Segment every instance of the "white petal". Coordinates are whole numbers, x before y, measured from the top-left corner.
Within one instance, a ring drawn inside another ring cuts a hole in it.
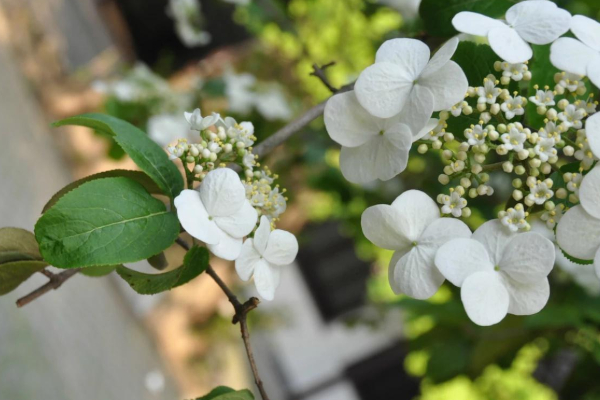
[[[464,11],[465,12],[460,12],[453,17],[452,22],[454,28],[460,32],[478,36],[487,36],[490,30],[494,28],[507,26],[503,22],[474,12]]]
[[[558,39],[551,45],[550,60],[553,65],[560,70],[584,76],[587,75],[587,66],[594,58],[598,57],[598,53],[589,47],[574,38],[568,38],[564,37]]]
[[[417,135],[413,137],[413,141],[417,141],[417,140],[421,139],[431,132],[437,125],[439,122],[439,120],[435,118],[431,118],[426,124],[424,128],[419,131]]]
[[[587,75],[591,81],[596,87],[600,87],[600,55],[596,55],[596,56],[592,58],[592,59],[587,66]]]
[[[225,260],[233,261],[239,256],[242,248],[243,242],[242,238],[234,238],[229,235],[222,230],[218,229],[218,237],[219,239],[218,244],[207,244],[208,249],[216,256]]]
[[[430,51],[428,46],[420,40],[403,38],[392,39],[385,42],[381,45],[376,54],[375,63],[387,62],[394,64],[402,70],[407,72],[409,77],[414,80],[418,77],[428,63],[430,56]]]
[[[584,260],[590,260],[594,258],[600,246],[600,219],[594,218],[585,211],[581,205],[572,208],[565,213],[558,224],[556,232],[557,242],[562,249],[571,256]]]
[[[576,15],[572,17],[570,28],[577,38],[585,44],[596,51],[600,51],[600,23],[588,17],[581,15]]]
[[[349,181],[355,183],[364,183],[372,181],[376,179],[384,180],[388,180],[396,176],[406,168],[410,148],[412,144],[412,137],[409,132],[405,135],[394,133],[387,133],[384,135],[378,135],[368,142],[360,146],[352,148],[342,147],[340,154],[340,166],[343,176]]]
[[[418,245],[431,247],[437,251],[437,249],[448,241],[459,238],[471,238],[471,231],[465,223],[455,218],[438,218],[430,223],[425,229],[418,240]]]
[[[292,263],[296,257],[298,252],[298,242],[295,236],[289,232],[280,229],[276,229],[270,234],[266,249],[263,255],[266,260],[271,264],[283,266]]]
[[[404,252],[408,251],[412,245],[410,239],[405,236],[401,227],[406,223],[399,211],[392,206],[383,204],[369,207],[363,213],[361,217],[361,224],[362,230],[368,240],[377,246],[386,249],[403,251]]]
[[[396,294],[401,294],[402,290],[396,282],[394,278],[394,273],[396,265],[401,258],[409,251],[413,248],[412,247],[408,247],[404,250],[395,251],[389,263],[388,268],[388,281],[392,290]]]
[[[271,225],[269,219],[263,215],[260,219],[260,223],[254,235],[254,246],[257,251],[260,255],[264,254],[271,232]]]
[[[354,91],[334,95],[327,101],[324,113],[324,120],[327,131],[330,137],[335,141],[343,146],[352,147],[360,146],[368,141],[375,135],[379,134],[379,128],[374,117],[370,114],[361,106],[356,97]]]
[[[534,232],[527,232],[514,235],[506,246],[505,252],[498,265],[501,271],[520,284],[532,284],[538,282],[549,274],[554,265],[555,259],[555,246],[551,241],[539,234]]]
[[[214,244],[218,243],[219,237],[218,231],[220,230],[213,221],[209,220],[208,214],[200,198],[200,194],[195,190],[184,190],[175,198],[174,202],[179,220],[183,228],[193,237],[207,244]]]
[[[256,225],[258,214],[255,208],[251,206],[250,201],[245,200],[241,208],[236,212],[230,215],[223,217],[214,217],[213,219],[219,228],[223,230],[231,236],[235,238],[242,238],[250,233]]]
[[[516,30],[507,26],[505,27],[491,29],[488,35],[488,38],[490,45],[496,54],[509,63],[521,63],[527,61],[532,58],[533,53],[529,44],[520,37]]]
[[[399,66],[389,62],[379,62],[366,68],[360,75],[355,85],[355,90],[356,96],[361,105],[372,115],[381,118],[389,118],[395,116],[401,111],[405,104],[413,87],[414,78],[406,71]]]
[[[504,280],[506,288],[510,297],[510,302],[508,312],[515,315],[529,315],[534,314],[542,310],[547,303],[550,293],[550,287],[547,277],[537,282],[529,284],[520,283],[509,278],[505,278]]]
[[[580,202],[586,212],[596,218],[600,219],[600,165],[595,166],[588,174],[584,176],[579,192]]]
[[[419,78],[417,87],[421,85],[427,87],[433,95],[434,103],[433,110],[438,111],[448,109],[460,101],[464,98],[468,89],[468,81],[461,67],[453,61],[450,61],[441,68],[435,72],[426,76]]]
[[[240,278],[244,281],[248,281],[253,275],[256,263],[261,259],[260,255],[254,247],[253,239],[249,238],[243,243],[240,255],[236,258],[235,263],[235,268]]]
[[[515,234],[511,232],[497,219],[494,219],[486,222],[479,227],[473,234],[472,238],[482,243],[486,249],[493,265],[498,266],[505,250],[505,247]]]
[[[409,242],[418,241],[425,230],[433,221],[440,218],[440,211],[436,204],[428,195],[421,191],[415,190],[408,190],[397,197],[391,205],[396,210],[399,217],[402,222],[400,228],[403,233],[403,236],[407,238]]]
[[[596,157],[600,157],[600,113],[593,115],[587,119],[585,126],[586,135],[588,140],[588,143],[592,152]]]
[[[245,193],[245,189],[238,175],[232,170],[228,168],[218,168],[208,173],[201,183],[199,191],[203,203],[210,216],[228,216],[238,211],[246,200]]]
[[[568,31],[571,19],[570,13],[565,10],[555,7],[549,6],[549,3],[545,1],[524,1],[513,6],[506,12],[506,20],[518,33],[527,42],[539,45],[549,44]]]
[[[414,141],[414,137],[419,133],[428,122],[433,112],[435,102],[432,92],[426,87],[419,85],[415,85],[406,104],[398,116],[398,117],[401,122],[409,127]]]
[[[264,260],[260,260],[255,264],[254,279],[256,288],[260,296],[264,299],[270,301],[274,299],[275,291],[279,285],[280,281],[280,267],[271,265]]]
[[[498,323],[506,316],[509,306],[509,295],[498,273],[491,271],[480,271],[471,275],[464,280],[461,290],[461,300],[470,319],[475,323],[481,326],[489,326]]]
[[[483,271],[493,271],[493,265],[491,264],[489,256],[484,246],[479,242],[475,240],[466,238],[459,238],[450,241],[441,246],[436,254],[435,263],[437,267],[445,278],[456,286],[461,287],[466,278],[476,272]]]
[[[444,277],[436,268],[434,263],[435,251],[426,247],[416,246],[399,259],[393,269],[393,281],[392,288],[396,294],[402,293],[407,295],[416,299],[425,299],[429,298],[435,294],[444,281]]]
[[[428,63],[424,70],[422,71],[421,76],[422,77],[428,76],[436,72],[441,68],[445,66],[450,60],[454,54],[458,46],[459,42],[458,38],[455,37],[450,39],[439,48]]]

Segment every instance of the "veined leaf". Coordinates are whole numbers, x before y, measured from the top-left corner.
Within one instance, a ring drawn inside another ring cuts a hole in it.
[[[163,192],[171,198],[176,197],[183,189],[184,185],[182,176],[178,169],[161,148],[155,143],[141,130],[127,122],[105,114],[90,113],[61,120],[52,125],[56,127],[67,125],[73,125],[84,126],[112,136],[115,140],[140,168],[153,179]]]
[[[42,260],[42,258],[34,234],[26,230],[18,228],[8,228],[0,228],[0,264],[13,261],[36,260]]]
[[[105,265],[101,266],[97,266],[89,267],[82,269],[80,273],[83,275],[96,278],[97,277],[102,277],[107,275],[111,273],[116,270],[117,266],[118,265]]]
[[[211,391],[210,393],[195,400],[254,400],[253,394],[248,390],[243,390],[237,391],[228,387],[220,386]]]
[[[142,260],[159,253],[173,244],[179,233],[179,223],[175,214],[166,210],[165,205],[160,201],[152,197],[139,183],[125,177],[114,177],[94,180],[83,184],[65,195],[38,220],[35,229],[35,235],[40,247],[40,251],[46,261],[59,268],[70,268],[120,264]]]
[[[495,75],[494,64],[496,61],[500,61],[500,57],[496,55],[489,45],[483,44],[476,44],[472,42],[460,42],[455,53],[452,58],[463,70],[468,79],[469,85],[475,87],[482,86],[484,79],[490,74]]]
[[[182,285],[190,281],[205,271],[208,265],[209,257],[208,249],[201,247],[193,247],[185,256],[183,266],[171,271],[160,274],[148,274],[132,270],[124,266],[117,267],[117,272],[138,294],[156,294]]]
[[[0,295],[7,294],[13,290],[35,273],[45,268],[48,264],[44,261],[29,260],[25,261],[17,261],[0,264]]]

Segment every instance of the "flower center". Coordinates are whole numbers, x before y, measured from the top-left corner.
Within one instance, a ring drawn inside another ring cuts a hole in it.
[[[499,266],[495,266],[494,269],[495,271],[499,271],[500,269],[500,267]]]

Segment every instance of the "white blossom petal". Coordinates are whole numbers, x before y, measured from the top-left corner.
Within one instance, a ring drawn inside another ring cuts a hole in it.
[[[295,236],[289,232],[275,228],[270,234],[266,249],[263,256],[269,263],[280,266],[291,264],[296,258],[298,251],[298,242]]]
[[[562,217],[557,227],[556,233],[557,243],[565,252],[574,257],[585,260],[590,260],[594,258],[600,246],[600,219],[595,218],[588,214],[581,205],[577,205],[566,212]]]
[[[510,302],[508,312],[515,315],[529,315],[534,314],[542,310],[547,303],[550,295],[550,286],[547,278],[543,278],[543,279],[534,283],[526,284],[518,282],[509,278],[504,278],[505,285],[510,297]]]
[[[327,131],[330,137],[335,141],[343,146],[350,147],[360,146],[370,140],[375,135],[379,134],[379,127],[374,117],[361,106],[353,90],[345,93],[337,94],[329,99],[326,104],[324,114],[324,120]]]
[[[257,251],[260,255],[263,255],[266,249],[270,234],[271,234],[271,225],[269,219],[263,215],[260,219],[260,223],[257,229],[254,234],[254,246]]]
[[[428,122],[434,110],[434,98],[432,92],[426,87],[419,85],[415,85],[406,104],[398,116],[399,121],[408,126],[412,133],[413,137],[418,134]]]
[[[378,50],[376,54],[375,63],[388,62],[396,65],[397,68],[407,72],[409,77],[414,80],[419,76],[427,64],[430,58],[430,51],[428,46],[420,40],[406,38],[390,39],[383,43]]]
[[[394,273],[396,265],[401,258],[409,251],[413,248],[412,247],[408,247],[404,250],[395,251],[389,263],[388,268],[388,281],[392,290],[396,294],[402,294],[402,289],[396,282],[394,278]]]
[[[490,45],[496,54],[509,63],[521,63],[527,61],[532,58],[533,54],[532,50],[529,44],[523,40],[515,29],[506,26],[504,27],[496,28],[489,30],[488,38]]]
[[[431,118],[426,124],[424,128],[419,131],[416,136],[413,137],[413,141],[416,141],[421,139],[431,132],[438,124],[439,120],[435,118]]]
[[[260,296],[264,299],[270,301],[274,299],[275,291],[279,285],[280,281],[280,267],[271,265],[263,259],[258,261],[255,265],[254,276],[255,285]]]
[[[509,295],[498,273],[491,271],[480,271],[469,276],[465,279],[461,288],[461,300],[470,319],[475,323],[481,326],[489,326],[498,323],[506,316],[509,306]]]
[[[435,250],[429,247],[416,246],[400,258],[393,269],[393,276],[394,284],[391,285],[393,290],[400,289],[399,291],[395,291],[396,294],[405,294],[416,299],[425,299],[429,298],[435,294],[444,281],[444,277],[437,269],[434,264]]]
[[[243,243],[240,255],[236,258],[235,263],[235,268],[240,278],[244,281],[248,281],[252,276],[254,272],[256,263],[261,259],[260,255],[256,250],[254,246],[253,239],[249,238]]]
[[[459,238],[450,241],[441,246],[436,254],[435,263],[437,267],[445,278],[457,287],[461,287],[465,279],[469,276],[480,271],[494,271],[494,265],[490,262],[490,258],[484,246],[479,242],[475,240],[466,238]]]
[[[533,284],[538,282],[549,274],[554,265],[555,259],[555,246],[551,241],[539,234],[534,232],[527,232],[514,235],[506,246],[505,251],[499,263],[500,271],[519,283],[524,284]]]
[[[463,11],[455,15],[452,20],[452,23],[457,31],[478,36],[487,36],[490,30],[495,28],[507,26],[503,22],[486,16],[481,14],[467,11]]]
[[[246,200],[245,193],[245,189],[238,175],[232,170],[228,168],[218,168],[208,173],[201,183],[199,191],[201,200],[210,216],[228,216],[238,211],[243,205]]]
[[[594,217],[600,219],[600,165],[596,165],[583,179],[579,191],[580,202],[585,211]]]
[[[590,148],[592,152],[596,157],[600,158],[600,113],[598,113],[593,115],[586,120],[585,128],[586,134]]]
[[[250,233],[256,225],[258,214],[255,208],[251,205],[249,201],[245,200],[241,208],[236,212],[230,215],[222,217],[214,217],[213,219],[217,226],[234,238],[242,238]]]
[[[465,223],[455,218],[439,218],[434,220],[427,226],[418,240],[418,245],[432,248],[435,252],[444,244],[454,239],[461,238],[471,238],[471,231]]]
[[[581,15],[576,15],[572,17],[570,28],[574,35],[585,44],[596,51],[600,51],[600,23],[588,17]]]
[[[478,241],[484,245],[490,258],[491,263],[495,266],[499,265],[507,245],[515,234],[513,233],[501,223],[497,218],[486,222],[479,227],[473,234],[472,238]]]
[[[591,81],[596,87],[600,87],[600,55],[597,55],[588,63],[587,68],[587,75]]]
[[[242,248],[243,242],[242,238],[235,238],[229,235],[221,229],[218,229],[218,244],[207,244],[208,249],[216,256],[225,260],[233,261],[239,256]]]
[[[207,244],[217,244],[219,239],[219,229],[213,221],[209,220],[209,216],[200,198],[200,194],[195,190],[184,190],[175,198],[174,202],[177,212],[178,218],[183,228],[193,237]]]
[[[521,38],[530,43],[541,45],[549,44],[568,31],[571,19],[571,15],[568,11],[558,8],[552,3],[545,1],[532,0],[519,3],[511,7],[506,14],[506,20],[518,33]]]
[[[450,39],[441,46],[437,51],[431,58],[421,73],[421,77],[425,77],[430,75],[436,72],[446,65],[450,60],[454,54],[457,48],[460,40],[456,37]]]
[[[464,98],[468,89],[468,81],[465,74],[460,66],[453,61],[449,61],[444,67],[426,76],[423,76],[418,79],[418,83],[415,88],[419,86],[423,86],[427,88],[431,91],[434,100],[433,111],[439,111],[450,108]]]
[[[587,75],[587,67],[590,62],[599,56],[597,52],[574,38],[563,37],[558,39],[551,45],[550,60],[553,65],[560,70],[583,76]]]
[[[396,209],[401,223],[399,228],[403,235],[409,242],[418,241],[425,230],[435,220],[440,218],[440,212],[438,207],[434,201],[428,195],[421,191],[415,190],[408,190],[403,193],[394,200],[390,206]]]
[[[403,225],[407,222],[402,217],[398,209],[392,206],[382,204],[369,207],[363,213],[361,217],[361,224],[362,230],[368,240],[377,246],[385,249],[396,250],[407,252],[412,246],[410,239],[406,237],[402,229]]]
[[[599,280],[600,278],[600,247],[596,254],[594,260],[594,266],[595,272]]]

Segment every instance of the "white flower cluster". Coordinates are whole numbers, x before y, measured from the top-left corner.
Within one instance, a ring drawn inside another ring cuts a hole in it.
[[[207,45],[211,40],[211,35],[203,29],[204,19],[201,9],[201,3],[196,0],[170,0],[166,10],[167,13],[175,22],[176,33],[185,46],[190,47],[194,47]]]
[[[275,228],[275,223],[286,208],[285,190],[274,184],[277,177],[267,168],[260,169],[252,150],[255,140],[253,123],[247,122],[238,123],[231,117],[224,118],[215,113],[204,117],[198,108],[191,113],[184,113],[190,128],[199,132],[199,143],[190,143],[184,138],[166,149],[172,160],[180,159],[184,165],[188,186],[175,200],[175,205],[181,225],[193,237],[205,243],[213,254],[226,260],[235,260],[238,273],[243,280],[247,280],[253,275],[258,292],[264,299],[272,300],[280,279],[280,267],[293,263],[298,251],[298,242],[293,234]],[[231,169],[225,166],[232,162],[243,168],[245,177],[244,181]],[[201,182],[197,189],[191,189],[195,181]],[[244,241],[254,230],[253,239],[249,238]]]

